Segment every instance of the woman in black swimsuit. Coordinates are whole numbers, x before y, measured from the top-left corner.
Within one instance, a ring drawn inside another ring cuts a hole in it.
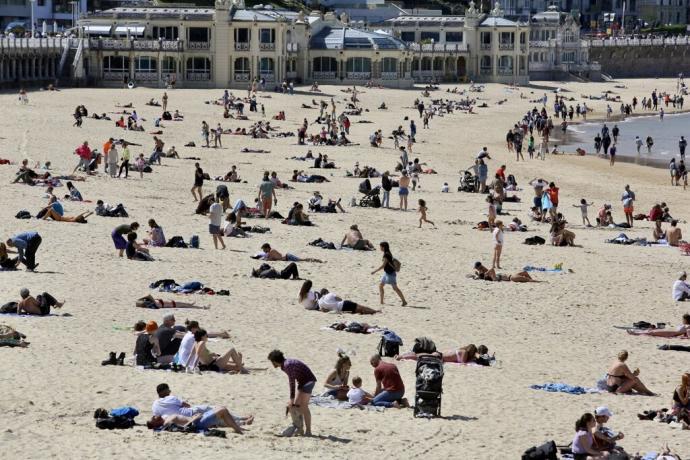
[[[135,306],[141,308],[157,309],[166,308],[180,308],[203,309],[208,309],[208,307],[196,306],[194,303],[182,302],[171,300],[167,301],[162,299],[154,299],[152,295],[148,295],[138,299],[135,303]]]
[[[651,396],[656,394],[652,392],[641,382],[638,376],[640,371],[636,369],[632,372],[626,363],[628,356],[628,352],[624,350],[618,354],[618,360],[612,364],[607,373],[607,378],[606,383],[608,391],[614,393],[630,393],[634,391],[640,394]]]

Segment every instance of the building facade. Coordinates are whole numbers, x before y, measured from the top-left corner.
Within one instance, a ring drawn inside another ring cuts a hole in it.
[[[121,84],[125,81],[133,81],[137,84],[160,84],[166,80],[185,87],[245,87],[254,79],[263,79],[268,87],[287,81],[350,84],[369,82],[386,86],[407,87],[418,81],[459,81],[464,80],[524,83],[528,82],[528,24],[506,20],[498,4],[489,15],[479,13],[472,3],[465,16],[442,17],[402,16],[390,21],[389,30],[376,32],[353,26],[346,14],[338,17],[333,13],[313,12],[309,15],[267,8],[245,8],[242,0],[230,4],[225,0],[218,0],[213,8],[118,8],[90,14],[79,21],[81,51],[74,54],[80,61],[71,66],[80,71],[77,77],[89,79],[97,84]]]
[[[43,22],[46,22],[50,32],[52,32],[55,23],[60,30],[64,28],[71,27],[78,16],[82,13],[86,13],[87,9],[87,0],[0,0],[0,25],[3,31],[8,24],[15,22],[20,22],[25,23],[27,30],[31,30],[32,7],[35,30],[39,34],[42,30]]]

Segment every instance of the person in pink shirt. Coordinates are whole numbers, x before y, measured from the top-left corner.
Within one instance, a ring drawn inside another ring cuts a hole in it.
[[[84,171],[88,173],[92,155],[92,151],[88,145],[88,141],[84,141],[83,144],[76,149],[75,152],[80,158],[80,160],[78,164],[73,171],[74,174],[81,166]]]

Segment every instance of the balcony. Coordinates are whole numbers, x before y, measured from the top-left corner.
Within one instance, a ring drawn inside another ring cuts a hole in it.
[[[480,45],[480,49],[483,50],[490,50],[492,48],[492,44],[490,43],[481,43]]]
[[[235,42],[235,50],[238,51],[249,51],[250,49],[250,42]]]
[[[190,50],[209,50],[210,48],[210,42],[187,42],[187,48]]]
[[[135,70],[134,79],[136,81],[153,81],[158,80],[158,75],[157,71],[153,71],[137,72]]]
[[[186,80],[189,81],[209,81],[210,79],[210,72],[202,72],[188,71],[186,75]]]
[[[286,51],[289,53],[297,53],[299,50],[298,44],[296,43],[287,43],[286,46]]]
[[[260,42],[259,47],[260,50],[263,51],[274,51],[275,49],[275,43],[265,42]]]
[[[382,72],[380,78],[383,80],[396,80],[399,78],[397,72]]]
[[[346,75],[347,79],[356,80],[367,80],[371,78],[371,73],[369,72],[347,72]]]
[[[499,67],[498,72],[499,75],[508,76],[513,75],[513,68],[511,67]]]
[[[514,43],[499,43],[499,50],[514,50],[515,46]]]
[[[318,80],[331,80],[336,79],[336,73],[335,71],[331,72],[321,71],[317,71],[313,72],[313,79]]]
[[[250,79],[250,75],[247,71],[247,73],[235,73],[234,76],[234,80],[240,82],[248,82]]]
[[[103,74],[103,78],[104,80],[113,81],[123,81],[125,77],[129,77],[129,71],[127,70],[125,71],[105,71]]]
[[[436,52],[441,53],[468,52],[468,43],[449,43],[429,44],[425,44],[411,43],[410,46],[410,50],[417,52]]]
[[[183,51],[183,44],[181,41],[171,40],[138,40],[116,39],[93,39],[89,39],[89,47],[93,49],[102,50],[138,50],[161,51]]]
[[[485,67],[484,68],[480,68],[480,75],[492,75],[492,68],[488,67],[489,68]]]

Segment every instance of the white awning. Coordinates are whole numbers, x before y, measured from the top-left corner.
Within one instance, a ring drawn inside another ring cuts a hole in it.
[[[115,27],[115,33],[119,35],[139,35],[139,36],[144,34],[145,27],[138,25],[124,25]]]
[[[112,27],[111,25],[105,25],[89,24],[84,26],[84,33],[91,35],[109,35]]]

